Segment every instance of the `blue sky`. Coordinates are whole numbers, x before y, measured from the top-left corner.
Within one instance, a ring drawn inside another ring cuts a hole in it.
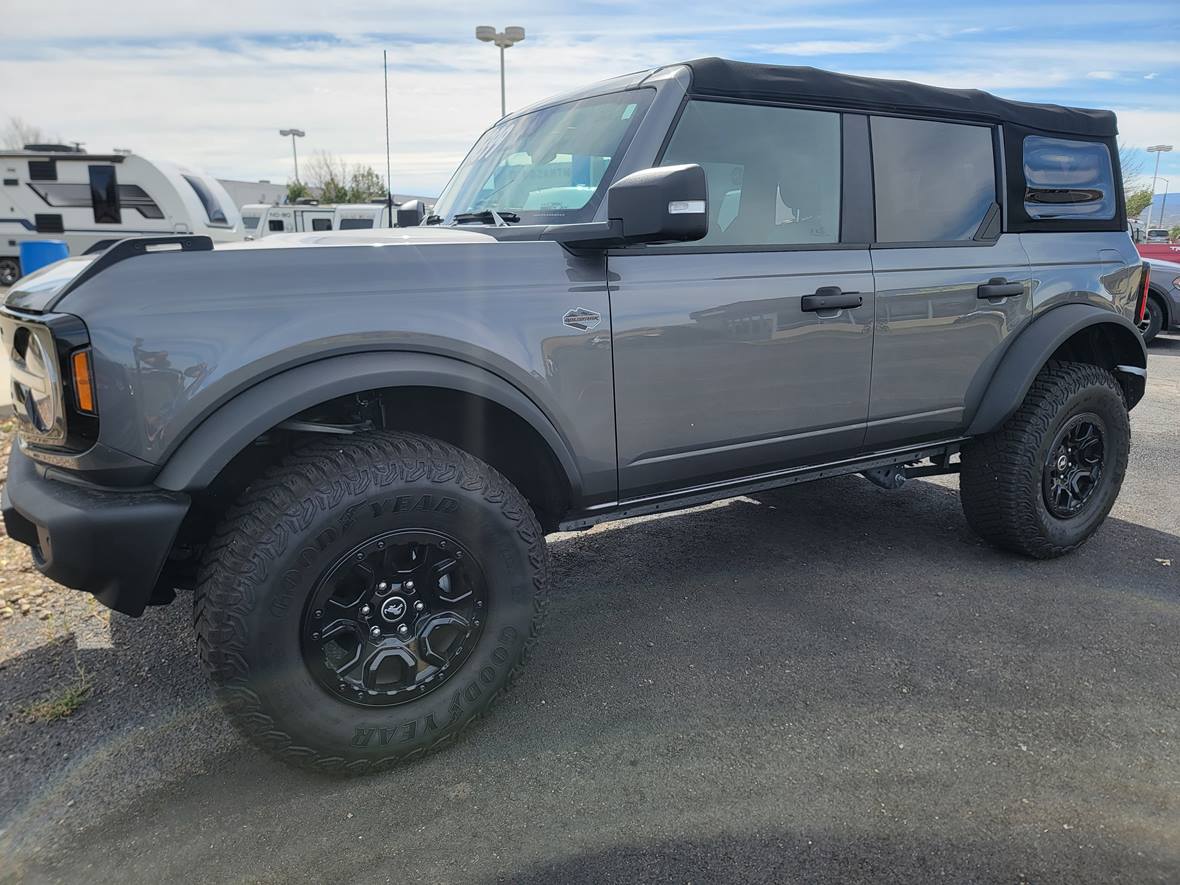
[[[1169,0],[1130,3],[1047,0],[960,2],[832,0],[825,2],[745,3],[524,2],[510,4],[405,0],[275,0],[70,3],[5,0],[6,49],[0,59],[0,122],[13,115],[98,151],[127,146],[143,154],[204,167],[221,177],[287,179],[291,173],[289,148],[276,129],[295,125],[308,131],[300,152],[326,151],[384,169],[381,49],[390,50],[395,191],[436,193],[474,138],[499,115],[497,51],[473,38],[475,25],[523,25],[529,37],[508,52],[509,104],[516,107],[595,79],[706,54],[785,64],[807,64],[851,73],[908,78],[941,85],[981,88],[1018,99],[1108,107],[1118,111],[1123,141],[1132,149],[1163,141],[1178,147],[1159,166],[1180,191],[1180,2]],[[1142,153],[1142,172],[1150,179],[1151,164]]]

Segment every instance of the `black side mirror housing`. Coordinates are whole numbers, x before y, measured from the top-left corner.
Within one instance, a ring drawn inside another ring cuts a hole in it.
[[[542,234],[542,238],[556,240],[572,248],[596,248],[645,243],[676,242],[699,240],[708,233],[708,209],[706,176],[701,166],[693,164],[649,168],[632,173],[616,181],[607,191],[607,222],[551,226]]]
[[[427,214],[426,206],[419,200],[411,200],[397,207],[395,223],[397,227],[404,227],[419,226]]]

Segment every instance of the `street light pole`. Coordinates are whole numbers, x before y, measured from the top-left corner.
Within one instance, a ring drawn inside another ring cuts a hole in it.
[[[482,42],[491,42],[500,49],[501,118],[506,116],[506,97],[505,50],[525,39],[525,30],[521,27],[508,27],[502,32],[497,32],[493,26],[478,26],[476,30],[476,38]]]
[[[296,183],[299,183],[296,143],[296,137],[304,137],[306,133],[302,130],[293,128],[291,129],[280,129],[279,134],[284,137],[291,136],[292,146],[294,170],[294,179]]]
[[[1158,171],[1160,158],[1160,154],[1164,152],[1169,152],[1173,150],[1173,145],[1158,144],[1146,147],[1147,152],[1152,153],[1156,153],[1156,159],[1151,192],[1152,202],[1154,201],[1155,190],[1158,177]],[[1149,208],[1148,225],[1150,228],[1151,213]]]
[[[1170,182],[1168,178],[1160,178],[1165,181],[1165,189],[1162,200],[1158,226],[1165,229],[1164,215]]]

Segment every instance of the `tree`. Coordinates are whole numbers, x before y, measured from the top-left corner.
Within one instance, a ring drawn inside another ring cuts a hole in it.
[[[287,185],[287,202],[293,203],[302,198],[307,197],[309,192],[307,187],[304,183],[297,181],[289,181]]]
[[[348,188],[349,172],[347,164],[327,151],[320,150],[305,165],[304,180],[312,193],[322,202],[331,203],[348,202],[350,193]]]
[[[362,203],[386,198],[386,189],[383,181],[379,174],[370,166],[354,168],[351,178],[348,197],[350,202]]]
[[[1180,242],[1180,225],[1175,225],[1170,229],[1169,234],[1170,239],[1172,243]]]
[[[0,147],[11,150],[20,150],[27,144],[60,142],[60,137],[51,137],[42,129],[26,122],[18,117],[10,117],[0,137]]]
[[[1138,218],[1147,208],[1152,203],[1153,197],[1150,188],[1143,188],[1131,193],[1127,193],[1125,198],[1126,202],[1126,218],[1131,219]]]

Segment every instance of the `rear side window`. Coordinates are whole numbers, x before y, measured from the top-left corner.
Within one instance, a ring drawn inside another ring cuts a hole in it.
[[[997,200],[992,130],[988,127],[886,117],[872,117],[871,126],[877,242],[906,243],[972,240]]]
[[[268,230],[274,232],[281,232],[285,229],[283,219],[270,219],[268,222]]]
[[[1023,140],[1023,166],[1025,181],[1024,209],[1030,219],[1084,219],[1109,220],[1115,218],[1116,206],[1113,169],[1109,149],[1101,143],[1029,135]]]
[[[661,161],[663,165],[700,164],[706,172],[709,203],[709,232],[705,238],[689,246],[754,246],[826,244],[839,242],[841,183],[841,130],[839,113],[698,100],[688,103]]]
[[[312,218],[312,231],[327,231],[332,229],[331,219],[325,218]]]
[[[340,224],[340,230],[363,229],[369,229],[373,227],[373,220],[370,218],[342,218]]]
[[[98,224],[121,224],[120,196],[114,167],[93,165],[88,168],[89,174],[90,195],[93,208],[94,222]]]

